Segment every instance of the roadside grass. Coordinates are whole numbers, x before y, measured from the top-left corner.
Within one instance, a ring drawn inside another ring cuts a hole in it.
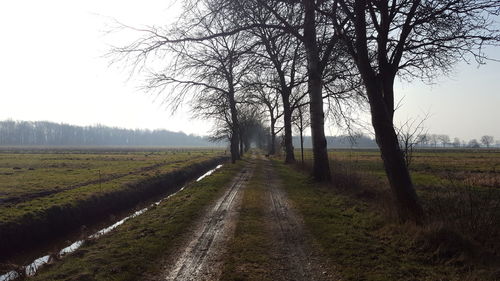
[[[434,259],[449,263],[458,263],[489,264],[489,269],[500,263],[500,149],[481,150],[435,149],[422,149],[414,152],[412,164],[410,170],[415,187],[427,216],[425,229],[421,231],[420,237],[416,237],[418,243],[423,243],[425,247],[434,252]],[[380,152],[376,151],[356,150],[334,150],[330,156],[332,165],[337,174],[344,173],[343,177],[361,179],[371,187],[363,189],[384,194],[382,200],[373,198],[378,207],[384,209],[386,214],[395,217],[395,211],[387,207],[392,205],[390,199],[389,185],[380,158]],[[455,244],[448,237],[455,237]]]
[[[492,267],[476,267],[462,263],[463,259],[454,256],[472,249],[466,239],[456,233],[445,228],[423,228],[407,224],[401,225],[388,219],[380,203],[374,202],[376,194],[366,195],[363,190],[354,188],[354,192],[347,189],[313,183],[307,174],[276,161],[275,165],[291,201],[303,216],[307,227],[329,258],[333,262],[344,280],[437,280],[496,280],[498,272]],[[443,241],[448,244],[443,246]]]
[[[202,215],[207,206],[217,198],[231,180],[241,169],[243,163],[232,165],[226,165],[215,173],[199,182],[192,183],[186,188],[159,205],[148,210],[145,214],[129,220],[112,232],[99,239],[86,242],[80,249],[62,260],[44,268],[35,276],[29,280],[88,280],[105,281],[118,280],[122,281],[137,280],[147,272],[159,272],[161,264],[161,258],[167,256],[183,240],[183,235],[192,225],[195,220]]]
[[[261,161],[257,161],[258,165],[252,177],[244,191],[240,213],[234,236],[228,245],[229,251],[225,259],[225,263],[221,280],[224,281],[262,281],[271,280],[269,269],[272,261],[269,251],[272,247],[269,233],[265,226],[266,222],[265,215],[265,205],[267,201],[265,197],[265,185],[263,177],[263,169]]]

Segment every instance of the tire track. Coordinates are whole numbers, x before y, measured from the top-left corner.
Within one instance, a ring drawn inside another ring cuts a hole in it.
[[[250,164],[239,173],[232,182],[229,189],[225,193],[216,203],[214,207],[207,213],[201,225],[195,230],[194,235],[175,263],[172,269],[169,271],[164,280],[186,281],[197,280],[215,280],[219,279],[223,262],[222,257],[226,247],[227,242],[233,234],[237,218],[237,211],[239,208],[242,190],[251,176],[252,176],[254,165]]]

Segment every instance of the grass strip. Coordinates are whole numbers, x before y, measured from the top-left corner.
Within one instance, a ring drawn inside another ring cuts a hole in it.
[[[169,254],[181,241],[183,235],[197,218],[201,216],[208,205],[220,196],[226,186],[242,167],[242,162],[234,165],[226,165],[211,176],[192,184],[187,188],[138,217],[131,219],[111,233],[97,240],[88,242],[84,246],[68,257],[42,270],[30,280],[98,280],[106,281],[117,280],[123,281],[130,280],[136,280],[145,272],[152,272],[159,271],[161,257]]]
[[[293,205],[302,215],[307,227],[327,255],[337,266],[338,271],[344,280],[378,280],[382,281],[397,280],[490,280],[467,274],[467,272],[457,272],[454,268],[431,262],[429,254],[419,250],[408,233],[408,229],[402,229],[409,226],[394,226],[387,222],[365,202],[349,196],[333,188],[313,183],[307,175],[277,161],[273,162]]]
[[[271,237],[266,228],[265,211],[266,198],[263,175],[262,163],[258,160],[258,165],[252,178],[244,190],[239,219],[237,224],[234,237],[229,244],[229,251],[225,263],[221,280],[224,281],[252,280],[259,281],[271,280],[269,271],[271,260],[269,250],[272,246],[269,237]]]

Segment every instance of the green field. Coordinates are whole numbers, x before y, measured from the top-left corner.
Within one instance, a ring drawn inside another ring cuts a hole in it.
[[[378,214],[381,225],[374,227],[381,239],[400,239],[406,243],[405,247],[422,252],[431,263],[463,266],[464,270],[468,267],[485,268],[486,272],[491,272],[491,268],[497,266],[500,261],[500,150],[466,150],[446,149],[438,150],[424,149],[415,151],[409,168],[416,191],[424,208],[426,219],[423,227],[405,229],[397,224],[390,226],[390,221],[397,222],[397,217],[380,155],[378,150],[345,150],[329,150],[332,175],[332,183],[353,205],[364,204],[367,208],[366,214]],[[312,154],[308,149],[305,154],[305,169],[310,170]],[[396,238],[404,233],[405,238]],[[322,213],[324,209],[317,212]]]
[[[282,159],[274,158],[272,164],[293,206],[302,216],[311,240],[343,280],[430,280],[471,281],[498,280],[500,259],[500,234],[499,230],[500,206],[500,188],[498,184],[500,152],[492,151],[427,150],[415,152],[411,170],[415,185],[426,213],[425,225],[400,224],[392,212],[390,194],[379,153],[374,150],[335,150],[330,152],[333,181],[327,184],[314,183],[308,176],[311,162],[309,157],[305,165],[283,165]],[[182,245],[185,233],[201,215],[208,204],[220,196],[224,187],[245,164],[246,158],[235,165],[226,165],[204,181],[194,183],[139,218],[134,218],[100,239],[87,241],[77,252],[42,269],[33,280],[136,280],[145,273],[155,274],[161,270],[159,261]],[[269,180],[262,172],[262,161],[258,161],[255,173],[244,192],[238,224],[234,236],[228,245],[228,256],[224,257],[224,280],[265,280],[271,262],[269,240],[271,235],[265,227],[266,220],[262,212],[265,208],[264,189]],[[97,159],[127,155],[147,162],[143,168],[166,162],[150,170],[135,166],[132,170],[153,177],[157,168],[162,172],[223,153],[220,151],[159,151],[99,152],[71,153],[72,157],[82,157],[93,154]],[[237,274],[241,268],[256,279],[246,279]],[[135,178],[133,173],[122,178]],[[52,157],[63,155],[51,152]],[[120,181],[120,177],[109,182]]]
[[[52,151],[48,150],[35,152],[31,151],[0,151],[0,223],[11,221],[31,212],[38,212],[56,205],[71,204],[79,200],[102,193],[107,193],[125,187],[127,183],[135,182],[220,155],[224,152],[217,150],[194,150],[171,149],[167,150],[145,151],[126,150],[118,151],[104,151],[82,150],[78,151],[64,150]]]
[[[427,187],[446,186],[451,184],[456,185],[480,187],[495,187],[500,188],[500,150],[452,150],[454,149],[443,150],[423,149],[414,152],[410,166],[410,170],[414,184],[418,187]],[[332,162],[332,169],[336,169],[346,173],[354,172],[374,175],[385,182],[385,173],[379,151],[358,149],[351,150],[345,149],[329,150],[329,157]],[[310,165],[312,157],[312,150],[305,150],[305,160],[306,164]],[[296,151],[296,157],[300,162],[300,151]]]
[[[187,180],[221,161],[224,151],[217,149],[168,149],[82,148],[78,149],[62,148],[0,148],[0,253],[0,261],[5,261],[21,253],[23,257],[33,247],[38,247],[67,234],[100,221],[134,206],[139,203],[168,192],[172,192]]]
[[[449,216],[465,216],[461,213],[452,214],[453,209],[458,208],[460,204],[469,204],[469,210],[465,210],[465,205],[460,212],[469,212],[468,216],[480,216],[491,210],[500,214],[500,150],[487,150],[423,149],[415,151],[412,155],[412,159],[409,169],[416,189],[424,206],[431,213],[437,211],[436,208],[440,208],[439,212],[448,219],[454,219]],[[329,150],[329,156],[334,179],[354,176],[380,188],[388,188],[388,183],[379,150],[354,150],[343,149],[339,150]],[[305,154],[305,159],[306,166],[311,166],[312,153],[309,149]],[[456,205],[448,212],[442,208],[450,208],[449,204]],[[479,214],[470,214],[475,212]]]

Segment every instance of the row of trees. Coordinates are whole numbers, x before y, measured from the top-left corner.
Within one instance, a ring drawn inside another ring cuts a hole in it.
[[[480,138],[479,141],[476,139],[472,139],[467,142],[464,140],[460,140],[460,138],[456,137],[452,140],[448,135],[440,134],[422,134],[417,136],[416,145],[423,147],[452,147],[457,148],[462,147],[467,148],[465,147],[476,148],[482,145],[488,148],[494,145],[494,137],[489,135],[485,135]]]
[[[178,23],[168,27],[155,26],[134,30],[140,33],[138,39],[125,46],[115,48],[112,53],[115,59],[130,62],[135,70],[148,70],[147,89],[163,93],[166,101],[174,108],[188,99],[193,102],[195,114],[202,118],[210,118],[216,121],[215,137],[225,136],[230,143],[233,162],[239,159],[242,152],[242,141],[255,127],[244,125],[242,121],[264,116],[268,118],[270,143],[275,143],[275,136],[282,129],[284,134],[285,160],[288,164],[295,160],[292,141],[292,123],[307,115],[311,131],[313,154],[312,176],[319,181],[331,181],[325,134],[325,120],[331,120],[350,129],[355,120],[350,113],[368,107],[376,138],[401,220],[421,223],[424,215],[409,174],[394,123],[394,82],[396,77],[430,79],[438,72],[448,72],[455,63],[465,58],[473,58],[480,62],[484,61],[483,46],[499,44],[500,37],[492,19],[499,13],[500,2],[493,0],[442,0],[438,1],[410,0],[379,1],[368,0],[187,0]]]
[[[131,130],[119,128],[114,128],[97,125],[95,126],[78,126],[42,121],[16,121],[9,120],[5,121],[0,121],[0,145],[86,145],[90,146],[99,145],[124,145],[147,146],[206,146],[213,145],[205,138],[162,130]]]
[[[493,136],[489,135],[483,135],[479,140],[475,139],[472,139],[468,141],[462,140],[458,137],[454,137],[452,141],[449,135],[443,134],[435,134],[421,133],[425,129],[422,127],[416,128],[412,130],[408,130],[408,127],[398,128],[398,136],[400,140],[400,146],[403,148],[409,145],[417,147],[431,147],[436,148],[440,147],[444,148],[448,147],[457,148],[478,148],[482,146],[488,148],[495,145],[495,140]]]
[[[134,130],[97,125],[93,126],[79,126],[42,121],[20,121],[6,120],[0,122],[0,145],[144,145],[167,146],[212,146],[215,141],[222,146],[226,145],[227,135],[223,132],[219,132],[218,136],[214,135],[207,139],[207,138],[162,130]],[[278,136],[283,127],[276,129],[275,143],[271,144],[270,127],[263,124],[262,116],[254,117],[243,121],[247,137],[242,137],[241,150],[246,151],[252,142],[259,147],[267,149],[273,154],[284,146],[284,135]],[[480,141],[473,139],[467,142],[455,137],[451,143],[449,135],[429,134],[421,134],[412,139],[417,147],[436,147],[472,148],[498,146],[493,136],[486,135],[481,137]],[[326,137],[329,148],[347,148],[351,147],[362,148],[373,148],[377,146],[375,140],[363,134],[356,134],[352,135],[330,136]],[[312,141],[310,136],[305,136],[304,132],[308,126],[307,120],[303,119],[305,114],[298,114],[305,108],[299,107],[292,119],[292,123],[298,136],[293,136],[293,147],[299,147],[312,148]]]

